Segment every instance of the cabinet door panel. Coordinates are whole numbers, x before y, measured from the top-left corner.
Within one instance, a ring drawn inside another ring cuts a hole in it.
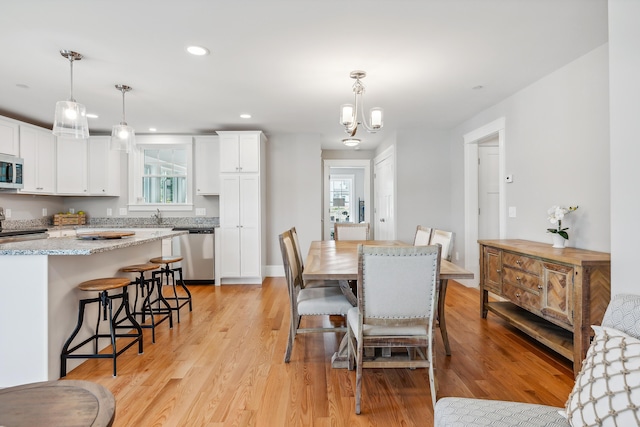
[[[573,276],[574,268],[557,264],[543,263],[543,285],[545,289],[543,303],[543,314],[547,317],[566,323],[568,325],[573,325],[573,315],[570,308],[573,307],[572,297],[573,293]]]
[[[239,142],[239,161],[240,171],[244,173],[253,172],[257,173],[259,170],[260,156],[259,135],[255,134],[250,135],[240,135]]]
[[[5,154],[13,155],[17,156],[19,153],[19,125],[16,123],[8,120],[4,120],[0,119],[0,153]]]
[[[228,227],[226,228],[221,226],[219,230],[221,242],[220,249],[220,277],[240,277],[240,229],[236,227]]]
[[[62,194],[67,194],[86,195],[88,187],[87,170],[87,140],[81,139],[57,138],[57,193]]]
[[[201,195],[215,195],[220,193],[220,183],[219,179],[220,169],[220,145],[218,137],[195,137],[195,168],[196,194]]]
[[[497,294],[501,294],[502,290],[502,285],[501,252],[492,248],[484,248],[485,252],[485,264],[484,268],[485,270],[484,285],[485,289],[489,290]]]
[[[220,135],[220,172],[225,173],[232,173],[239,172],[239,135]]]

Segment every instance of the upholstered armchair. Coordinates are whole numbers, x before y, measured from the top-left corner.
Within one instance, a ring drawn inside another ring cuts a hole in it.
[[[554,427],[608,425],[615,426],[636,426],[640,424],[640,295],[618,295],[612,299],[605,313],[601,327],[594,327],[595,335],[573,389],[564,408],[533,404],[479,399],[447,397],[439,400],[435,406],[434,423],[436,427],[520,426],[535,427]]]

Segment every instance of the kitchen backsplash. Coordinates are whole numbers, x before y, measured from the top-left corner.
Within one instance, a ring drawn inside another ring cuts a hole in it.
[[[219,217],[162,217],[160,224],[155,218],[149,217],[134,217],[130,218],[124,217],[115,218],[111,217],[92,217],[88,216],[86,225],[80,226],[65,226],[68,227],[97,227],[104,228],[108,227],[121,228],[125,227],[140,228],[174,227],[172,226],[185,227],[219,227]],[[52,217],[43,217],[42,219],[20,220],[6,220],[2,222],[2,229],[7,230],[11,230],[35,228],[50,228],[54,227]]]

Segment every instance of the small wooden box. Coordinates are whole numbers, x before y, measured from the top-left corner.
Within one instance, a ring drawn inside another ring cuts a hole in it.
[[[68,225],[86,225],[86,215],[72,214],[55,214],[53,218],[53,225],[57,226]]]

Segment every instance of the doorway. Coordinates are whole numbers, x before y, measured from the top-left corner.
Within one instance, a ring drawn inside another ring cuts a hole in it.
[[[374,234],[376,240],[395,240],[396,236],[395,195],[395,151],[394,146],[391,146],[374,159],[374,201],[375,205],[374,224],[373,228]]]
[[[465,169],[465,269],[474,272],[474,279],[459,281],[467,286],[475,287],[479,285],[480,268],[479,263],[479,248],[477,241],[480,235],[480,227],[483,227],[482,236],[489,234],[494,238],[505,238],[506,232],[505,155],[505,118],[501,118],[464,135]],[[484,160],[493,164],[493,174],[497,173],[497,185],[490,189],[488,184],[480,188],[480,170],[479,166],[482,143],[497,146],[497,152],[489,147],[482,155],[488,158]],[[494,217],[480,225],[481,204],[480,192],[483,192],[483,203],[489,203],[488,199],[492,200],[494,213],[489,214]],[[490,228],[495,226],[495,215],[497,215],[497,234]],[[497,214],[495,210],[495,199],[497,199]],[[489,154],[492,149],[495,154]]]
[[[322,162],[324,166],[323,205],[323,213],[322,217],[323,229],[323,240],[332,240],[333,226],[335,222],[370,222],[371,166],[370,160],[356,160],[342,159],[336,160],[326,159]]]

